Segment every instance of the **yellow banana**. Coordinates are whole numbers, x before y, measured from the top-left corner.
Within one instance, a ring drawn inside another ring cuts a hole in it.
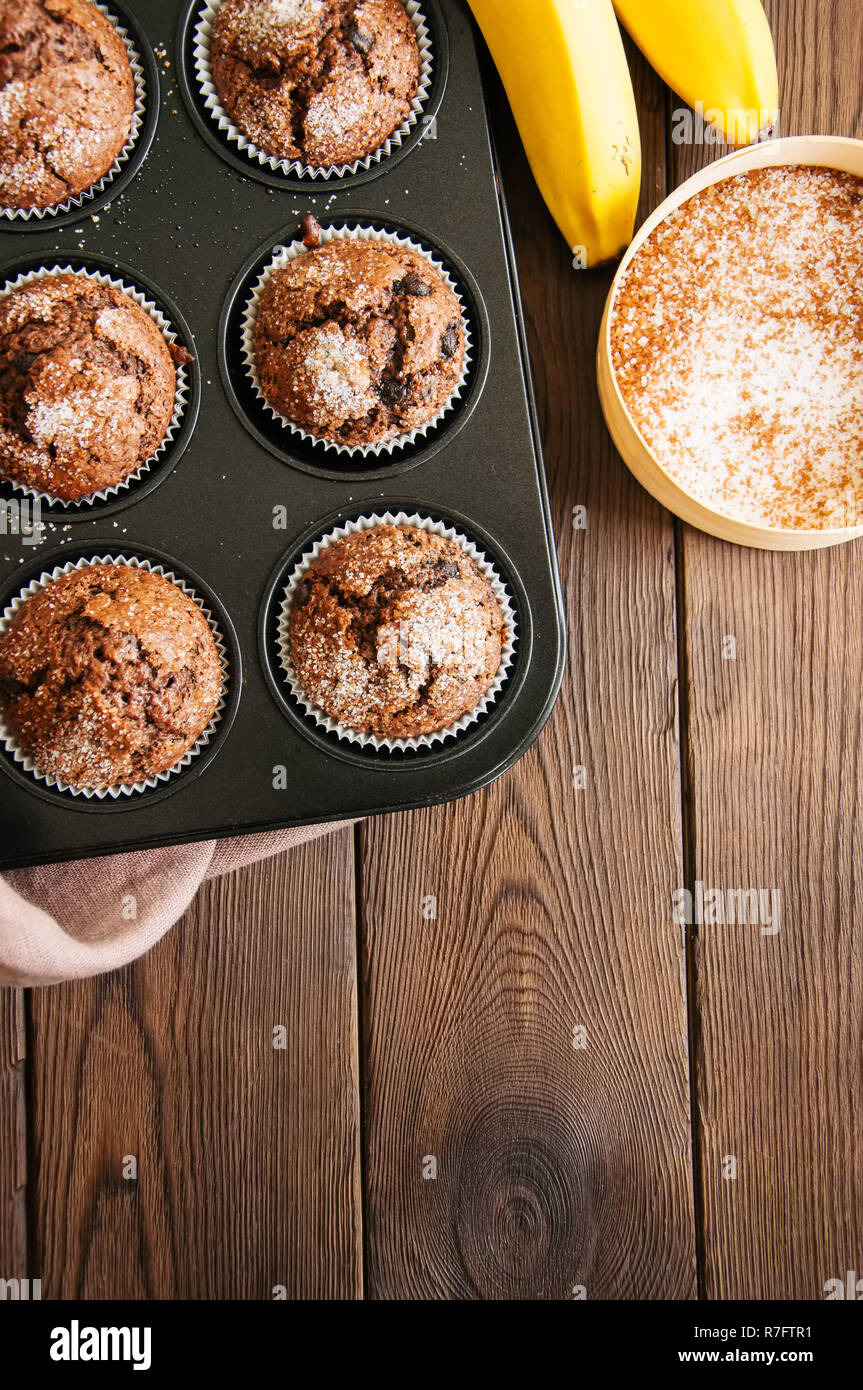
[[[640,189],[641,155],[636,105],[622,40],[610,0],[469,0],[506,90],[532,168],[543,197],[580,266],[592,267],[619,256],[632,239]]]
[[[760,0],[614,0],[618,18],[663,80],[731,144],[744,145],[754,140],[761,131],[777,122],[779,97],[776,58],[770,26]]]

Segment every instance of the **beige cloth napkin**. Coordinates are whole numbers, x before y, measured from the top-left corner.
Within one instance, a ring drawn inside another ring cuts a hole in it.
[[[97,858],[73,863],[11,871],[0,877],[0,985],[46,985],[116,970],[151,949],[186,910],[202,883],[354,823],[340,822],[245,837]]]

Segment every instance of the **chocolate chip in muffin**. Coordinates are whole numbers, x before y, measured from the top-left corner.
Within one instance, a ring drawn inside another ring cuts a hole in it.
[[[382,380],[378,389],[381,399],[388,408],[394,411],[404,403],[410,388],[408,383],[395,377],[390,377]]]
[[[183,345],[175,341],[168,341],[167,345],[170,356],[175,365],[189,365],[195,360],[193,354]]]
[[[420,55],[414,27],[400,0],[227,0],[218,12],[211,39],[212,76],[226,111],[241,132],[261,150],[280,159],[297,160],[316,168],[345,165],[376,152],[410,114],[419,85]]]
[[[301,223],[301,236],[303,245],[308,249],[312,249],[320,244],[322,227],[313,213],[309,212],[303,216]]]
[[[365,55],[369,53],[375,42],[375,36],[372,34],[363,33],[356,24],[352,24],[348,29],[347,36],[350,43],[358,52]]]
[[[411,272],[402,279],[394,283],[392,292],[396,295],[405,295],[423,298],[428,297],[432,292],[431,286],[424,281],[418,274]]]
[[[308,602],[311,592],[311,581],[304,579],[297,584],[294,596],[294,605],[299,608],[303,607]]]
[[[129,139],[135,101],[134,81],[125,44],[109,20],[88,0],[0,0],[0,205],[21,210],[50,208],[84,192],[106,174]]]
[[[454,323],[449,325],[447,329],[441,338],[441,353],[444,358],[449,359],[455,356],[458,351],[459,343],[459,326]]]
[[[440,415],[459,383],[465,359],[465,330],[458,298],[433,264],[418,252],[390,243],[343,237],[296,257],[272,273],[261,296],[253,336],[258,375],[265,397],[276,411],[316,436],[352,447],[388,441],[431,422]],[[402,289],[406,282],[415,292]]]
[[[435,568],[437,574],[441,580],[456,578],[459,573],[459,566],[454,560],[442,560],[437,562]]]

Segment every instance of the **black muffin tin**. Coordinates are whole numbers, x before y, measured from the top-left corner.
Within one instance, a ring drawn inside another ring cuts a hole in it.
[[[455,799],[488,784],[523,755],[548,718],[560,686],[564,655],[562,607],[511,243],[490,137],[474,30],[464,0],[427,0],[421,5],[434,41],[434,73],[428,101],[414,131],[392,155],[357,175],[321,181],[275,176],[227,143],[204,107],[191,65],[192,35],[203,4],[139,0],[107,7],[132,35],[148,75],[148,109],[135,154],[104,193],[64,217],[0,223],[2,281],[39,266],[110,271],[154,300],[194,355],[187,409],[177,436],[148,475],[102,504],[42,509],[46,538],[34,548],[15,535],[0,535],[0,611],[30,579],[79,558],[109,554],[151,559],[183,577],[212,609],[225,639],[232,676],[228,702],[215,737],[205,753],[157,789],[105,801],[76,797],[39,783],[0,751],[0,868],[405,809]],[[317,536],[350,519],[384,511],[417,513],[446,522],[475,541],[497,568],[511,595],[519,629],[515,663],[497,701],[470,729],[442,744],[409,752],[368,750],[325,733],[292,701],[280,672],[274,632],[280,596],[295,560]],[[433,252],[455,278],[470,320],[474,359],[460,402],[427,437],[388,456],[349,459],[300,442],[259,408],[245,378],[237,328],[248,289],[276,246],[294,240],[307,210],[325,225],[360,224],[407,235]]]

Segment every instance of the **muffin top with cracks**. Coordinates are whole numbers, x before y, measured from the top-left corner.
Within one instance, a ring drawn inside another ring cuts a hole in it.
[[[57,273],[36,278],[0,297],[0,476],[70,502],[122,482],[148,460],[163,441],[175,409],[176,374],[170,346],[149,313],[124,292],[84,275]]]
[[[87,190],[109,171],[129,139],[135,101],[135,85],[125,44],[111,22],[88,0],[0,0],[0,206],[22,210],[51,208]]]
[[[97,788],[144,780],[174,767],[204,731],[214,717],[223,684],[219,653],[206,617],[193,599],[167,578],[142,568],[118,564],[93,564],[56,578],[23,602],[0,638],[0,707],[20,746],[31,755],[38,770],[77,788]]]
[[[290,657],[303,692],[334,721],[355,732],[386,738],[416,738],[445,729],[476,709],[495,681],[508,635],[503,611],[487,576],[458,541],[409,525],[382,524],[351,534],[324,547],[297,585],[289,620]]]
[[[422,254],[394,244],[346,237],[303,253],[272,273],[261,295],[254,330],[254,354],[262,391],[275,411],[317,437],[352,447],[393,440],[435,420],[446,407],[462,377],[466,347],[465,326],[459,299],[434,265]]]
[[[225,0],[214,22],[211,43],[211,72],[223,106],[240,132],[265,154],[318,168],[343,166],[377,151],[410,114],[419,84],[420,56],[414,27],[400,0]]]

